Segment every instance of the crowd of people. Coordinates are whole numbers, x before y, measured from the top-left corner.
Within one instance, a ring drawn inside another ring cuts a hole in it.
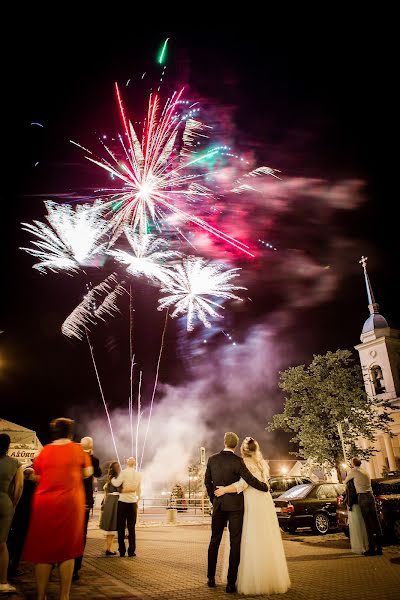
[[[0,434],[0,592],[13,592],[17,589],[8,582],[8,578],[20,575],[19,563],[21,559],[34,564],[38,600],[45,600],[50,575],[54,567],[58,566],[60,586],[60,600],[68,600],[72,581],[78,581],[83,558],[89,519],[94,503],[93,479],[102,477],[99,461],[93,454],[93,440],[89,437],[82,438],[80,443],[73,443],[74,422],[67,418],[57,418],[50,423],[52,442],[43,448],[31,466],[24,468],[17,459],[7,456],[11,438],[6,434]],[[120,556],[136,556],[135,529],[137,513],[137,505],[141,492],[141,476],[135,470],[136,463],[135,458],[129,457],[126,469],[121,470],[119,462],[111,462],[107,473],[101,517],[100,527],[106,534],[105,556],[117,555],[112,548],[115,535],[118,531],[118,547]],[[128,549],[125,544],[126,526],[128,530]]]
[[[13,592],[17,589],[8,582],[8,576],[20,576],[19,563],[21,559],[34,564],[38,600],[45,600],[50,575],[53,568],[58,566],[60,587],[60,600],[68,600],[72,581],[78,581],[83,558],[89,519],[94,503],[93,479],[102,477],[99,460],[93,455],[93,438],[85,437],[78,443],[73,443],[74,421],[59,417],[50,423],[52,442],[43,448],[31,466],[24,469],[17,459],[7,456],[11,438],[6,434],[0,434],[0,592]],[[239,441],[235,433],[227,432],[224,437],[224,449],[209,458],[205,475],[206,490],[213,506],[211,536],[208,553],[208,587],[215,587],[215,574],[219,548],[224,530],[229,524],[230,552],[225,557],[223,572],[227,580],[226,591],[254,595],[286,592],[290,587],[290,580],[278,522],[268,483],[269,473],[257,441],[248,436],[241,445],[241,458],[234,453]],[[117,461],[111,462],[107,471],[99,526],[106,536],[105,556],[117,556],[112,546],[117,532],[119,557],[136,557],[135,529],[138,505],[141,494],[141,475],[136,470],[136,459],[130,456],[124,470]],[[382,536],[370,479],[358,458],[353,458],[353,467],[346,476],[350,536],[352,551],[370,556],[382,553]],[[126,528],[128,532],[128,544],[126,548]]]

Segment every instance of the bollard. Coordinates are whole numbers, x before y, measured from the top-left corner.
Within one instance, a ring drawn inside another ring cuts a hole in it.
[[[176,524],[177,514],[177,509],[173,508],[167,508],[166,513],[166,523],[169,524]]]

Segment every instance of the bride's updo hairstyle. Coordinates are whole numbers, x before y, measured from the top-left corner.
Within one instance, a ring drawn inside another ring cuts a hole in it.
[[[246,437],[243,442],[241,446],[241,453],[243,457],[252,457],[258,450],[259,452],[259,445],[258,443],[254,438],[250,437]]]

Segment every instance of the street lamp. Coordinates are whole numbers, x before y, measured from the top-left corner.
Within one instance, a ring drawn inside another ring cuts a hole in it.
[[[281,473],[284,475],[286,475],[288,471],[288,468],[286,466],[282,466],[284,467],[281,467]]]
[[[198,480],[198,476],[189,476],[189,507],[190,509],[191,493],[191,483],[192,481],[195,482]]]

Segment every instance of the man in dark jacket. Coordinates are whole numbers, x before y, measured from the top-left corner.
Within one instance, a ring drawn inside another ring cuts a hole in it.
[[[84,451],[88,453],[90,456],[93,468],[93,475],[84,479],[83,479],[85,495],[85,510],[84,533],[84,547],[86,543],[88,524],[90,513],[94,505],[93,482],[93,478],[101,477],[102,473],[99,464],[99,459],[93,455],[93,439],[90,437],[85,437],[81,439],[81,445]],[[82,565],[83,556],[75,558],[75,562],[73,576],[73,581],[77,581],[79,578],[79,571]]]
[[[227,432],[224,437],[224,450],[210,457],[207,466],[205,476],[205,484],[210,500],[213,504],[212,527],[211,538],[208,551],[208,587],[215,587],[215,574],[219,548],[225,526],[229,523],[230,540],[231,548],[229,560],[228,580],[226,589],[227,593],[235,593],[237,575],[240,559],[240,549],[244,509],[244,502],[243,493],[235,494],[226,494],[217,498],[214,491],[220,486],[228,486],[242,478],[251,486],[263,492],[269,492],[268,485],[252,475],[245,465],[243,459],[237,456],[234,452],[238,444],[239,438],[235,433]]]
[[[9,574],[10,578],[16,577],[23,574],[19,569],[19,565],[25,540],[28,530],[31,512],[31,508],[33,496],[36,486],[36,482],[34,476],[34,471],[30,465],[24,468],[24,483],[21,497],[16,507],[7,541],[9,556]]]

